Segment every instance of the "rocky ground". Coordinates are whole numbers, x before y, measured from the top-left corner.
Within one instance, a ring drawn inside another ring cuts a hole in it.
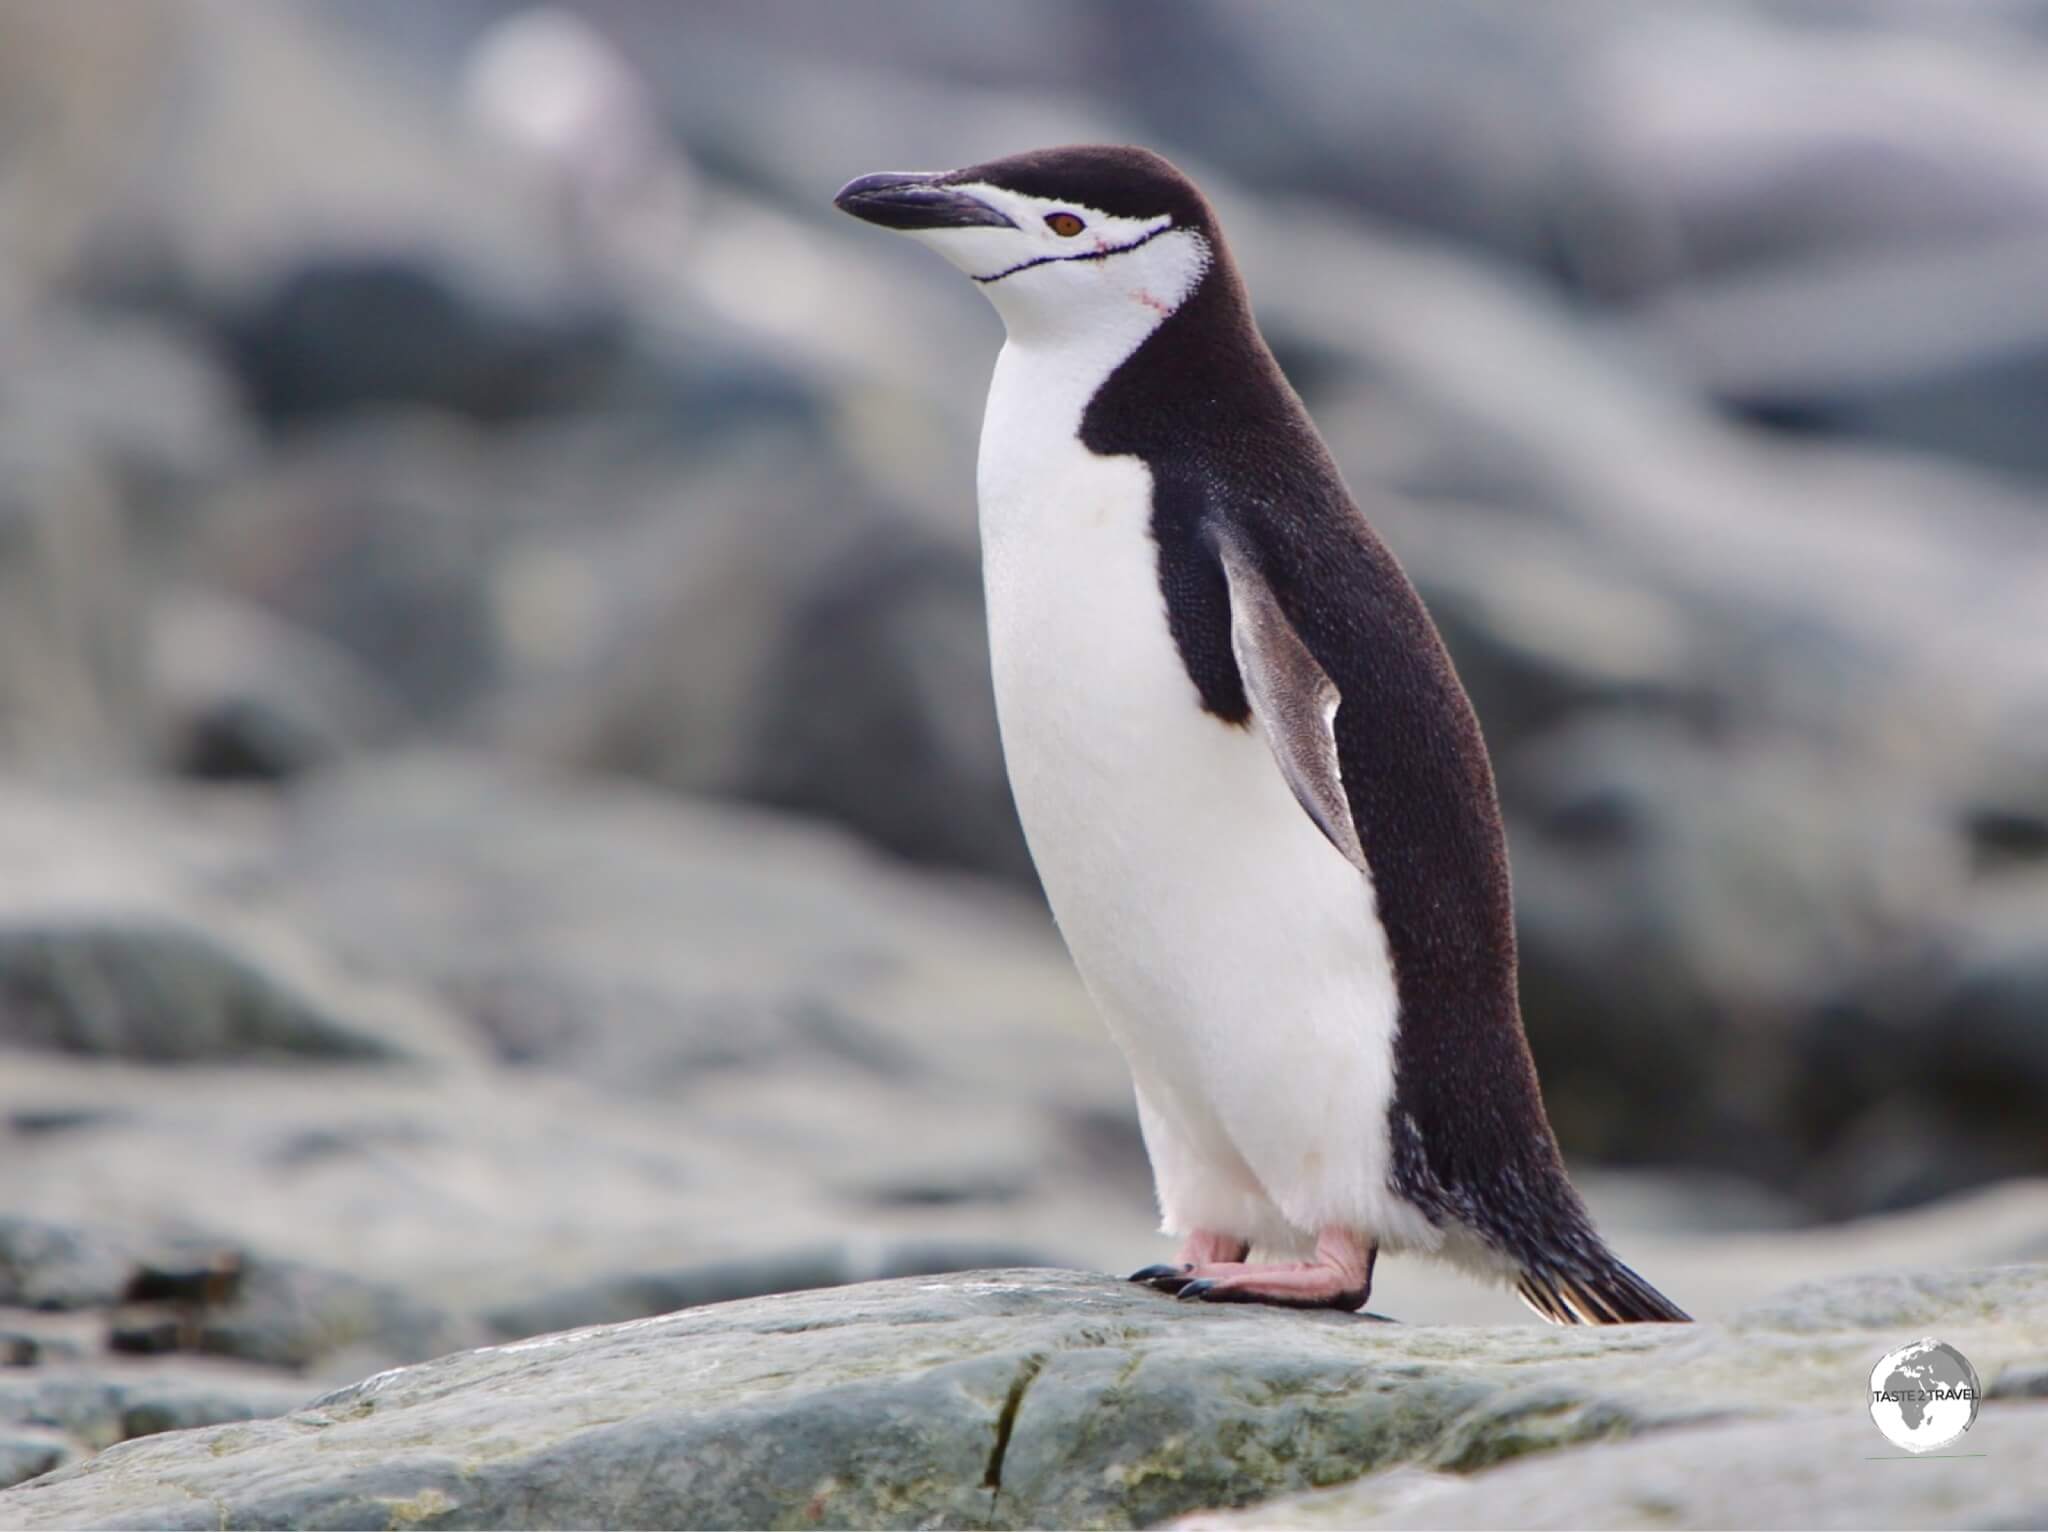
[[[1378,1473],[1257,1514],[1559,1523],[2040,1520],[2040,1485],[1981,1497],[1964,1463],[1875,1487],[1850,1361],[1932,1326],[1987,1367],[2040,1367],[2038,1281],[1956,1274],[2048,1261],[2048,9],[1877,0],[1824,25],[1810,7],[1301,3],[1284,25],[1224,0],[1022,11],[900,0],[883,26],[858,7],[0,2],[0,1520],[516,1519],[561,1491],[550,1411],[586,1370],[624,1402],[604,1441],[666,1461],[692,1433],[826,1401],[760,1480],[823,1518],[1150,1521]],[[1266,327],[1371,512],[1431,600],[1491,741],[1510,825],[1532,1035],[1563,1139],[1629,1259],[1712,1324],[1694,1337],[1545,1337],[1504,1297],[1416,1263],[1383,1262],[1374,1304],[1401,1328],[1188,1313],[1077,1276],[764,1300],[529,1352],[475,1350],[704,1304],[965,1268],[1117,1271],[1160,1258],[1122,1067],[1090,1016],[1030,884],[988,697],[971,505],[974,429],[997,326],[965,283],[836,215],[843,179],[896,165],[952,165],[1027,145],[1106,137],[1159,145],[1215,192]],[[838,1382],[663,1394],[678,1356],[814,1321],[909,1432],[945,1420],[945,1475],[859,1493]],[[403,1425],[450,1435],[355,1491],[303,1467],[251,1488],[240,1443],[378,1462],[391,1414],[289,1414],[315,1393],[453,1353],[403,1378]],[[1210,1379],[1248,1424],[1220,1447],[1187,1399],[1127,1436],[1049,1410],[1072,1366]],[[1515,1441],[1645,1433],[1479,1471],[1491,1398],[1555,1366],[1560,1406],[1514,1406]],[[1058,1501],[1059,1464],[1152,1464],[1127,1495]],[[651,1470],[641,1513],[748,1519]],[[1763,1344],[1785,1382],[1741,1404],[1726,1347]],[[1893,1292],[1792,1321],[1772,1294]],[[1990,1408],[1973,1441],[2010,1456],[2027,1407]],[[1021,1358],[1001,1499],[981,1485]],[[505,1451],[453,1444],[504,1396]]]
[[[0,1075],[7,1172],[0,1259],[0,1475],[19,1482],[138,1436],[290,1412],[320,1390],[452,1352],[447,1368],[489,1364],[465,1348],[795,1289],[1018,1263],[1119,1273],[1162,1257],[1124,1078],[1037,906],[997,885],[904,870],[834,832],[454,754],[414,754],[336,770],[290,794],[190,787],[177,796],[16,787],[0,798],[0,860],[21,874],[0,909],[7,1067]],[[1601,1221],[1634,1262],[1699,1315],[1741,1326],[1787,1284],[1954,1295],[1961,1269],[2048,1262],[2048,1182],[2015,1183],[1859,1224],[1812,1226],[1786,1201],[1722,1177],[1584,1174]],[[1373,1308],[1407,1322],[1371,1335],[1471,1336],[1472,1358],[1594,1343],[1550,1341],[1508,1297],[1416,1260],[1382,1262]],[[1047,1325],[1108,1326],[1175,1312],[1098,1278],[1014,1276],[961,1293],[1009,1293]],[[1339,1457],[1308,1478],[1224,1480],[1215,1464],[1164,1499],[1070,1508],[1091,1523],[1119,1524],[1355,1476],[1385,1460]],[[171,1512],[91,1477],[0,1517],[154,1525]],[[1940,1333],[1986,1368],[2020,1363],[2036,1340],[1976,1339],[2004,1300],[1956,1304]],[[645,1358],[611,1377],[536,1385],[536,1401],[589,1388],[638,1421],[631,1389],[672,1386]],[[1804,1386],[1852,1410],[1861,1386],[1846,1343],[1812,1351]],[[324,1518],[317,1506],[202,1488],[250,1525]],[[653,1500],[604,1511],[535,1499],[529,1521],[663,1519]],[[1876,1355],[1922,1321],[1872,1301],[1854,1342]],[[837,1330],[821,1299],[735,1313],[794,1330]],[[680,1395],[634,1430],[725,1430]],[[909,1490],[897,1509],[835,1501],[832,1524],[921,1518]],[[456,1525],[510,1518],[497,1489],[443,1506]],[[891,1318],[845,1362],[865,1369],[907,1335]],[[752,1522],[701,1500],[672,1503],[685,1522]],[[909,1376],[936,1354],[920,1340],[887,1365]],[[1052,1502],[1018,1501],[1014,1521],[1065,1517]],[[917,1283],[847,1295],[855,1314],[880,1290],[917,1303]],[[389,1499],[456,1493],[432,1475]],[[1184,1367],[1232,1372],[1237,1363],[1197,1352]],[[1285,1329],[1308,1348],[1344,1328]],[[1474,1407],[1461,1393],[1439,1434]],[[347,1523],[369,1502],[332,1502]]]
[[[0,1496],[0,1514],[21,1527],[412,1526],[1147,1526],[1202,1507],[1254,1505],[1243,1517],[1200,1515],[1187,1526],[1528,1525],[2035,1525],[2048,1509],[2048,1461],[2036,1449],[2048,1417],[2037,1383],[2048,1349],[2048,1279],[2041,1268],[2006,1268],[1906,1280],[1869,1279],[1801,1288],[1717,1325],[1567,1331],[1416,1328],[1353,1317],[1185,1305],[1110,1279],[1063,1272],[991,1271],[780,1296],[520,1341],[382,1373],[271,1420],[206,1427],[129,1444]],[[1977,1361],[1988,1395],[1967,1443],[1984,1457],[1865,1473],[1881,1441],[1864,1416],[1863,1374],[1893,1337],[1935,1324]]]

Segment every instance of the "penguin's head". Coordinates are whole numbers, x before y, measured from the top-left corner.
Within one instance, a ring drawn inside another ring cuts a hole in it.
[[[887,172],[859,177],[840,190],[834,205],[865,221],[908,234],[936,250],[976,282],[999,310],[1013,336],[1056,340],[1065,335],[1155,326],[1191,296],[1216,256],[1214,215],[1192,182],[1163,157],[1139,147],[1077,146],[1028,152],[944,173]]]

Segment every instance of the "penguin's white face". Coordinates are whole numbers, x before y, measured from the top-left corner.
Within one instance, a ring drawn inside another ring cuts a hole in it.
[[[1202,231],[1165,209],[1153,214],[1108,212],[1084,199],[1022,191],[968,171],[941,175],[890,173],[862,177],[841,190],[836,205],[860,218],[909,234],[938,252],[977,283],[998,309],[1013,339],[1042,343],[1114,333],[1147,333],[1188,299],[1211,262],[1211,246]]]

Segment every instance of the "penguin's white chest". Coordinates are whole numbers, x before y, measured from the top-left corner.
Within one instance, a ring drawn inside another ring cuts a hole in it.
[[[1388,1187],[1387,1123],[1397,999],[1370,883],[1331,846],[1293,798],[1257,725],[1233,726],[1204,711],[1169,630],[1151,529],[1151,476],[1139,459],[1094,456],[1077,439],[1083,397],[1068,368],[1010,345],[999,362],[985,422],[980,467],[981,522],[995,692],[1008,773],[1035,862],[1072,957],[1131,1066],[1168,1229],[1210,1228],[1284,1246],[1340,1223],[1394,1245],[1432,1245],[1434,1231]]]

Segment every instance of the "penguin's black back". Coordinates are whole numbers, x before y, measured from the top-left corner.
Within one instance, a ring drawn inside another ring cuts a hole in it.
[[[1394,1188],[1440,1223],[1454,1218],[1524,1260],[1593,1238],[1581,1205],[1564,1176],[1520,1020],[1508,861],[1494,783],[1476,717],[1420,596],[1354,503],[1310,418],[1257,331],[1241,281],[1205,201],[1195,211],[1215,259],[1195,291],[1107,380],[1084,412],[1081,440],[1094,453],[1139,456],[1152,473],[1159,574],[1171,631],[1203,706],[1225,724],[1248,725],[1250,708],[1232,649],[1229,595],[1218,544],[1226,536],[1250,553],[1288,618],[1342,696],[1335,731],[1344,789],[1370,870],[1400,1000],[1390,1121]]]

